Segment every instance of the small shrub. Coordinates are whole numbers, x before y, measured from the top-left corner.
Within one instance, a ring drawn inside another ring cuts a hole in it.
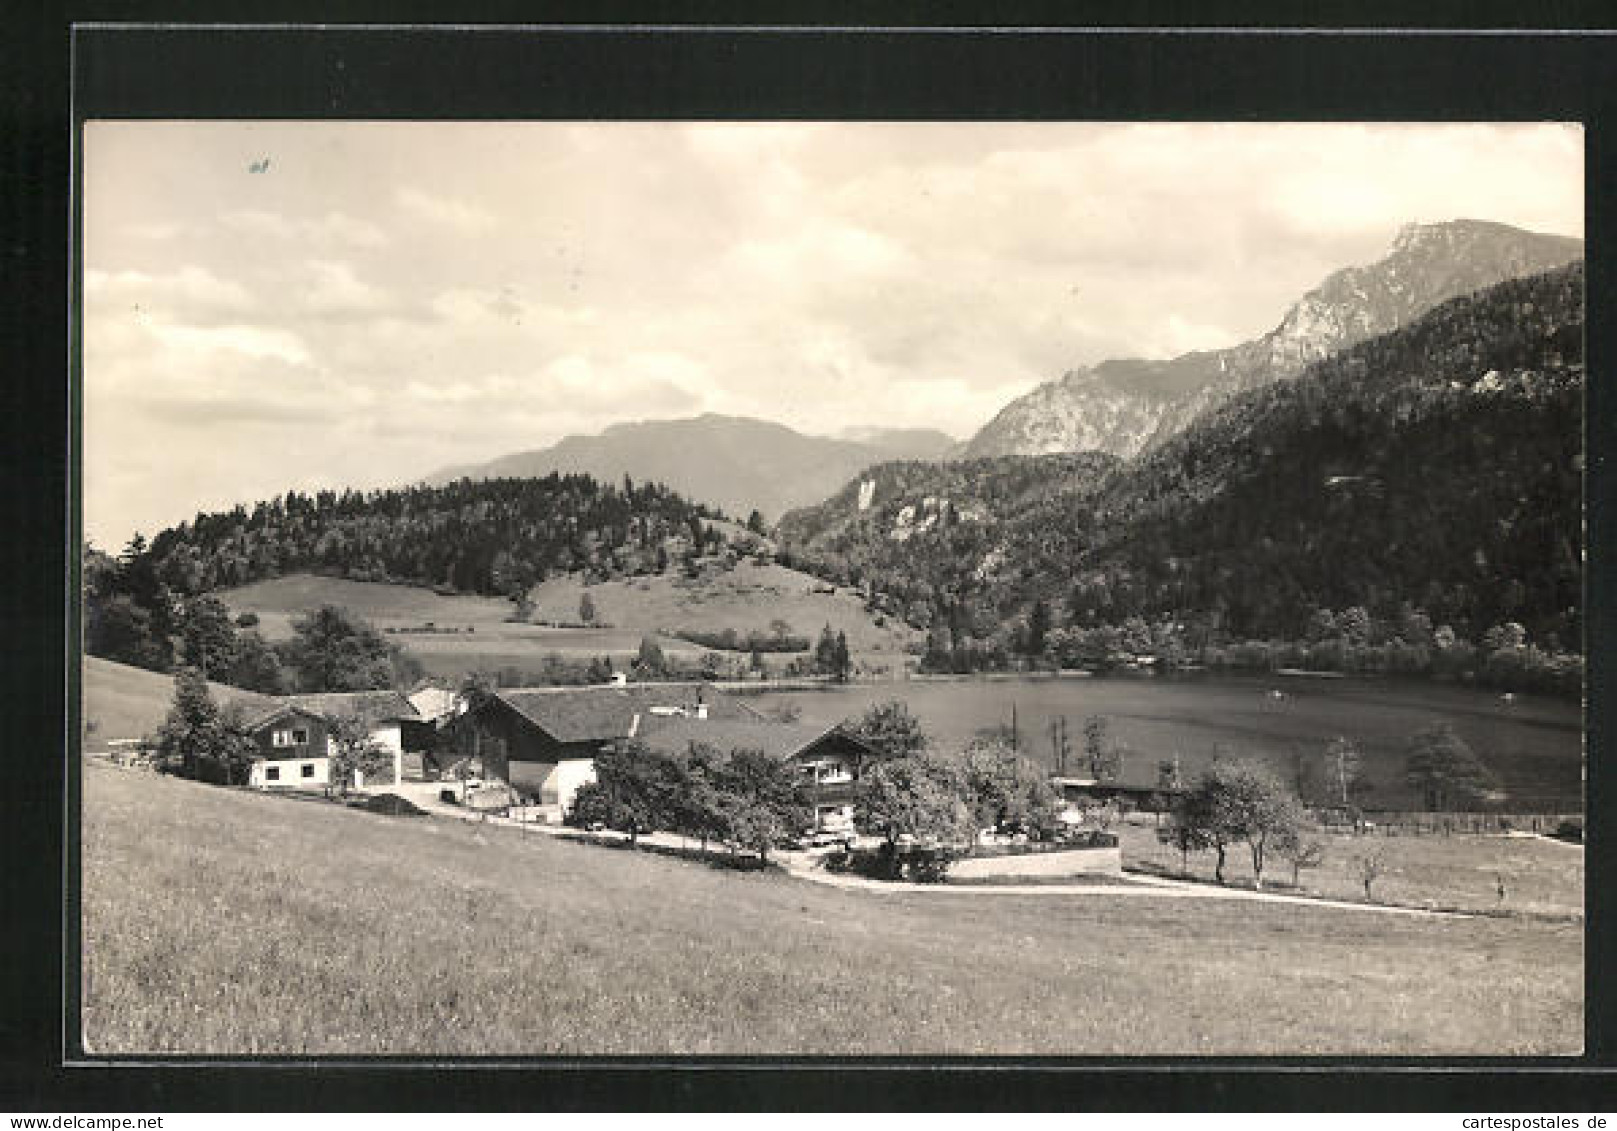
[[[948,869],[953,860],[953,855],[949,850],[941,848],[916,848],[906,855],[905,870],[908,879],[917,883],[941,883],[945,881]]]
[[[425,812],[406,798],[390,793],[380,793],[365,800],[359,805],[370,812],[391,816],[424,816]]]

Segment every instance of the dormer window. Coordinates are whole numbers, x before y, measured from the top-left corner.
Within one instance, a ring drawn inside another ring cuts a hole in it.
[[[283,748],[307,745],[309,740],[308,728],[287,728],[275,730],[272,734],[272,745],[277,748]]]

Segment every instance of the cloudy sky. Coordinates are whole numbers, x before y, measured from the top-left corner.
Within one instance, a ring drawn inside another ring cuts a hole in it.
[[[84,152],[84,495],[86,535],[105,549],[208,510],[298,489],[389,485],[625,421],[715,412],[764,417],[819,435],[867,425],[934,427],[967,438],[1008,400],[1071,368],[1118,356],[1161,356],[1237,343],[1273,328],[1289,303],[1338,267],[1379,259],[1403,223],[1469,217],[1582,236],[1582,137],[1577,127],[1092,124],[94,123],[87,125]]]

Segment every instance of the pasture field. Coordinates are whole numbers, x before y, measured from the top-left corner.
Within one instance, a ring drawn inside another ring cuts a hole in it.
[[[993,1054],[1574,1055],[1582,1048],[1582,925],[1537,920],[1414,916],[1238,901],[840,891],[772,873],[732,873],[685,861],[428,818],[390,818],[87,764],[83,772],[83,1033],[95,1054]]]
[[[140,738],[155,732],[172,706],[173,676],[141,669],[96,657],[86,656],[83,661],[81,688],[82,696],[82,718],[86,730],[85,749],[94,751],[103,750],[109,739]],[[240,702],[247,704],[266,701],[264,696],[210,681],[209,688],[216,703]]]
[[[603,623],[646,629],[717,631],[732,627],[743,637],[750,631],[767,634],[774,619],[784,620],[798,636],[807,637],[812,644],[824,626],[846,633],[851,652],[899,655],[916,633],[901,622],[888,618],[880,627],[866,610],[862,599],[845,586],[832,593],[814,592],[826,584],[808,575],[774,564],[762,565],[744,559],[730,571],[705,574],[697,581],[676,572],[655,577],[632,578],[584,587],[577,575],[548,580],[531,591],[538,610],[536,619],[575,620],[581,596],[587,590]]]
[[[587,591],[597,608],[598,627],[563,628],[507,621],[512,603],[495,597],[438,595],[429,589],[298,574],[219,592],[233,615],[251,611],[260,617],[259,630],[270,640],[290,639],[293,619],[327,602],[347,608],[374,625],[420,660],[429,673],[450,678],[505,666],[535,667],[547,652],[575,658],[634,656],[644,635],[656,635],[665,654],[695,661],[707,649],[662,633],[675,630],[768,632],[774,619],[786,620],[796,634],[814,640],[824,625],[846,632],[852,653],[871,667],[902,665],[905,646],[914,633],[899,622],[878,626],[859,597],[846,590],[833,594],[813,591],[821,583],[805,574],[744,559],[728,572],[707,568],[699,581],[676,572],[584,586],[579,576],[552,579],[533,588],[534,620],[565,624],[578,622],[580,597]],[[403,632],[429,622],[442,632]],[[780,668],[790,656],[769,656],[770,665]]]
[[[1334,899],[1363,900],[1361,860],[1370,853],[1381,853],[1385,869],[1373,884],[1376,902],[1412,907],[1432,906],[1483,912],[1499,911],[1570,917],[1583,915],[1585,864],[1583,847],[1542,838],[1470,835],[1438,836],[1317,834],[1325,849],[1320,867],[1300,871],[1298,892]],[[1157,842],[1153,825],[1131,823],[1116,827],[1126,865],[1144,865],[1151,871],[1175,877],[1183,876],[1180,853]],[[1250,851],[1243,843],[1227,851],[1226,882],[1248,888],[1253,882]],[[1265,888],[1284,892],[1292,891],[1290,864],[1271,855],[1265,866]],[[1190,877],[1211,882],[1214,874],[1214,853],[1190,853]],[[1507,889],[1503,901],[1497,893],[1501,876]]]

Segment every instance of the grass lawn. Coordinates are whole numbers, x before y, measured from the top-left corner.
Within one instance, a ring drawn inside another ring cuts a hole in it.
[[[86,728],[85,750],[104,750],[108,740],[143,737],[154,733],[165,719],[173,701],[173,676],[148,671],[101,658],[85,656],[83,663],[81,687],[83,721]],[[239,702],[246,704],[267,702],[266,697],[210,681],[209,688],[216,703]]]
[[[1574,1054],[1582,1048],[1582,924],[1523,920],[1402,916],[1238,901],[873,893],[825,888],[774,873],[731,873],[684,861],[445,821],[388,818],[86,764],[83,819],[84,1034],[95,1053],[492,1054]]]
[[[1537,838],[1464,835],[1444,836],[1318,835],[1326,847],[1321,867],[1300,872],[1300,891],[1336,899],[1363,900],[1361,859],[1378,851],[1384,858],[1384,871],[1372,887],[1377,901],[1399,905],[1582,916],[1584,905],[1584,853],[1581,847]],[[1180,853],[1157,842],[1153,825],[1129,824],[1118,828],[1125,865],[1142,864],[1172,877],[1182,875]],[[1249,849],[1243,843],[1227,851],[1226,882],[1250,888],[1253,875]],[[1265,864],[1265,886],[1281,891],[1292,891],[1290,863],[1274,858]],[[1216,855],[1206,852],[1189,855],[1190,874],[1197,879],[1212,880]],[[1505,878],[1506,896],[1502,903],[1497,892],[1499,876]]]

